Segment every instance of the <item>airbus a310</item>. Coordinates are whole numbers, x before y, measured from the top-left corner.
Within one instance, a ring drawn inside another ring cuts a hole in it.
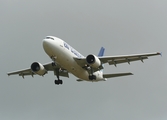
[[[133,75],[133,74],[129,72],[125,73],[103,74],[103,64],[107,63],[111,65],[117,66],[117,64],[126,63],[130,64],[130,62],[137,61],[139,60],[143,62],[144,59],[148,59],[148,57],[152,56],[161,55],[161,53],[157,52],[153,53],[135,54],[131,55],[127,55],[109,56],[103,56],[104,54],[105,48],[101,47],[98,56],[94,55],[95,54],[90,54],[85,57],[72,47],[64,41],[56,37],[52,36],[47,36],[43,41],[43,48],[46,53],[52,60],[52,62],[46,64],[42,64],[38,62],[33,62],[30,67],[31,68],[16,71],[12,72],[9,72],[8,75],[13,75],[18,74],[18,75],[23,77],[29,75],[33,76],[36,75],[44,76],[49,71],[53,71],[57,78],[54,83],[58,85],[63,83],[63,82],[60,78],[60,76],[67,77],[69,77],[69,73],[71,73],[78,78],[77,81],[92,81],[90,82],[106,81],[108,77],[109,78],[122,76]]]

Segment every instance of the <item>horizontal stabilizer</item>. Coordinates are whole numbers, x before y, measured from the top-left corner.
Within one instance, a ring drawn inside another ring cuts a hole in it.
[[[76,80],[79,82],[83,81],[85,80],[79,79]]]
[[[122,76],[133,75],[132,73],[118,73],[114,74],[103,74],[103,78],[107,78],[118,77]]]

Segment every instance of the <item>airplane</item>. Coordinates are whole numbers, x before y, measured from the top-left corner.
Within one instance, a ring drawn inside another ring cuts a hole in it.
[[[13,75],[18,74],[18,75],[23,77],[29,75],[33,76],[36,75],[44,76],[49,71],[53,71],[57,78],[54,82],[55,82],[56,85],[63,84],[63,82],[60,78],[60,76],[63,77],[69,77],[69,73],[71,73],[78,78],[77,81],[92,81],[90,82],[106,81],[108,77],[109,78],[122,76],[133,75],[133,74],[129,72],[124,73],[104,74],[103,72],[103,68],[104,70],[103,64],[107,63],[110,65],[114,65],[116,68],[117,64],[126,63],[130,64],[131,62],[139,60],[143,62],[143,60],[148,59],[148,57],[153,56],[160,55],[162,54],[158,52],[152,53],[137,54],[127,55],[108,56],[104,56],[105,47],[101,47],[98,56],[94,55],[95,54],[90,54],[85,57],[67,43],[61,39],[53,36],[46,36],[46,37],[43,41],[43,48],[46,53],[52,60],[53,61],[45,64],[42,64],[38,62],[33,62],[29,68],[12,72],[7,73],[9,77],[9,75]]]

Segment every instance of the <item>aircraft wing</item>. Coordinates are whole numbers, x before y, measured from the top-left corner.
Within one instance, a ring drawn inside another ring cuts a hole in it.
[[[43,65],[46,70],[49,71],[53,71],[56,76],[56,70],[59,70],[59,76],[68,77],[69,77],[68,72],[66,69],[62,68],[59,64],[53,65],[53,63],[48,63]],[[23,79],[25,75],[26,76],[31,75],[33,78],[33,75],[37,75],[29,68],[25,69],[20,70],[7,73],[9,75],[7,76],[14,75],[18,74],[18,75],[23,77]]]
[[[112,56],[108,56],[98,57],[102,64],[108,63],[110,65],[114,65],[116,66],[117,64],[126,63],[130,64],[130,62],[141,60],[143,62],[144,59],[148,59],[148,57],[153,56],[160,55],[162,54],[157,52],[155,53],[148,53],[140,54],[124,55]],[[79,65],[84,68],[85,66],[86,64],[87,66],[86,58],[74,58],[74,59],[77,63]],[[95,71],[99,70],[94,68],[93,67],[94,71]],[[103,69],[103,68],[101,65],[99,69]]]
[[[157,53],[159,52],[155,53],[151,53],[139,54],[125,55],[111,56],[107,56],[101,57],[99,58],[102,63],[109,63],[109,65],[115,65],[116,67],[117,64],[126,63],[130,64],[130,62],[141,60],[143,62],[144,59],[148,59],[148,57],[152,56],[161,55],[161,53]]]

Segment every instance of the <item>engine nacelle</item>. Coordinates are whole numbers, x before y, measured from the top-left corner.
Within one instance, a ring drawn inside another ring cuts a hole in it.
[[[91,54],[87,56],[86,59],[87,63],[92,67],[95,68],[99,68],[97,67],[101,66],[101,62],[97,56]]]
[[[43,75],[47,73],[47,71],[41,63],[35,62],[31,64],[31,70],[35,73],[39,75]]]

